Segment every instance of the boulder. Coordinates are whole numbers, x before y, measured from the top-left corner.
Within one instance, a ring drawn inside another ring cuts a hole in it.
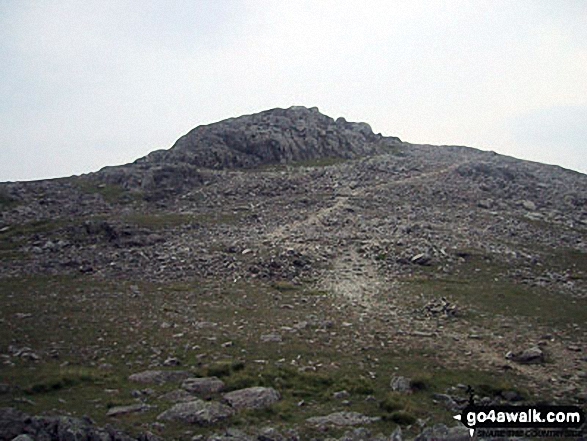
[[[196,397],[191,394],[185,390],[181,389],[176,389],[166,393],[160,396],[159,399],[174,403],[193,401]]]
[[[415,264],[425,266],[429,266],[431,263],[431,257],[426,253],[421,253],[416,255],[411,258],[411,262]]]
[[[208,402],[198,399],[191,401],[177,404],[168,410],[160,414],[157,418],[159,420],[176,421],[203,426],[210,426],[229,418],[234,414],[234,410],[226,405],[215,401]]]
[[[412,382],[410,378],[401,376],[393,376],[390,382],[390,386],[393,391],[407,394],[412,392]]]
[[[178,370],[170,370],[166,371],[160,370],[149,370],[130,375],[128,379],[131,381],[146,384],[162,384],[170,382],[179,382],[186,379],[190,377],[190,373],[186,371]]]
[[[116,417],[132,413],[137,413],[144,412],[150,409],[152,407],[143,403],[138,403],[140,404],[136,404],[125,406],[118,406],[110,408],[105,416],[112,417]]]
[[[443,424],[440,424],[424,429],[413,441],[433,441],[437,440],[450,441],[470,441],[471,437],[468,429],[463,425],[449,428]]]
[[[279,392],[272,388],[262,387],[253,387],[230,392],[224,395],[224,401],[228,403],[233,408],[237,410],[246,409],[258,409],[268,407],[275,403],[281,399]]]
[[[182,388],[188,392],[195,394],[207,396],[220,392],[224,387],[224,382],[216,377],[205,377],[203,378],[189,378],[183,381]]]
[[[545,361],[545,357],[543,351],[537,347],[533,347],[516,353],[510,351],[506,354],[506,358],[512,361],[522,364],[540,364]]]
[[[368,417],[362,414],[355,412],[336,412],[326,416],[307,418],[307,423],[317,426],[336,426],[341,427],[350,426],[354,426],[373,423],[380,420],[380,417]]]

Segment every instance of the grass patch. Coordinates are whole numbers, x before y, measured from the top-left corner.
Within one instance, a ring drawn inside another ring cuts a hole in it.
[[[340,164],[350,160],[346,158],[336,157],[325,157],[323,158],[309,159],[307,160],[299,161],[289,164],[294,167],[310,167],[308,168],[325,167]]]
[[[144,228],[157,229],[171,228],[179,226],[194,223],[194,218],[190,215],[173,213],[163,214],[153,214],[133,213],[123,217],[123,220],[128,223]]]
[[[383,147],[386,153],[391,155],[394,156],[405,156],[404,146],[400,145],[385,144]]]
[[[287,292],[298,291],[301,289],[299,286],[295,285],[288,281],[276,281],[271,284],[271,287],[281,292]]]
[[[3,211],[11,209],[20,204],[20,201],[8,195],[3,191],[0,191],[0,212]]]
[[[388,416],[384,416],[385,420],[393,422],[401,426],[408,426],[413,424],[417,421],[417,417],[406,411],[401,410],[393,412]]]
[[[546,287],[540,287],[517,283],[506,276],[508,268],[473,250],[459,250],[457,254],[466,261],[459,266],[457,275],[443,276],[434,275],[423,272],[404,280],[407,290],[412,293],[423,294],[425,298],[438,298],[443,296],[460,306],[464,315],[478,319],[482,316],[490,316],[500,315],[510,317],[524,317],[546,325],[566,325],[570,323],[585,323],[587,319],[587,298],[568,298],[562,293],[554,292]],[[578,278],[587,277],[587,254],[578,252],[566,252],[557,257],[560,273],[565,268],[571,268],[571,273]]]
[[[221,378],[226,377],[230,375],[243,370],[245,366],[244,362],[236,360],[238,361],[228,361],[214,364],[206,368],[205,375],[211,377],[213,376]]]
[[[19,225],[14,225],[6,231],[0,233],[0,243],[3,243],[4,240],[37,234],[49,233],[65,227],[69,222],[66,220],[59,219],[57,220],[42,220],[24,223]]]
[[[235,213],[199,214],[165,213],[158,214],[136,213],[130,214],[123,217],[123,221],[143,228],[156,229],[164,229],[177,227],[185,225],[199,225],[222,224],[235,224],[243,217],[243,213]]]
[[[98,378],[87,370],[79,369],[61,369],[53,375],[52,375],[25,388],[25,392],[30,395],[48,393],[70,388],[85,383],[92,383],[98,380]]]
[[[99,183],[87,179],[79,178],[73,182],[82,193],[91,194],[98,194],[102,196],[105,201],[112,204],[130,202],[137,198],[134,197],[126,190],[122,187],[118,185]]]
[[[169,357],[177,357],[182,364],[175,369],[189,370],[196,376],[217,376],[223,380],[228,391],[255,386],[274,387],[283,398],[269,409],[239,413],[225,424],[244,428],[278,425],[304,427],[307,418],[345,410],[381,417],[382,421],[369,426],[375,432],[388,433],[397,424],[409,425],[410,417],[449,422],[451,415],[442,405],[434,403],[433,395],[462,382],[485,394],[517,389],[509,374],[496,378],[495,373],[471,370],[454,371],[444,367],[434,349],[402,351],[376,346],[362,352],[362,342],[353,335],[364,332],[359,323],[351,328],[340,325],[350,319],[347,312],[321,308],[321,318],[334,324],[328,329],[312,325],[298,330],[281,328],[310,319],[327,300],[318,295],[308,296],[304,287],[285,286],[288,302],[296,308],[282,308],[283,300],[275,300],[275,287],[261,282],[227,283],[208,279],[156,284],[137,281],[99,281],[88,275],[73,277],[45,277],[0,280],[0,287],[6,295],[0,297],[0,318],[8,331],[0,335],[0,347],[7,347],[16,341],[38,353],[42,357],[37,363],[10,357],[16,366],[3,368],[3,379],[35,404],[17,403],[17,407],[30,413],[55,412],[88,415],[102,425],[110,421],[105,417],[108,407],[136,402],[132,390],[153,389],[155,393],[144,396],[148,403],[159,406],[143,414],[129,415],[116,419],[115,426],[130,431],[148,430],[158,414],[172,405],[158,396],[177,388],[178,384],[144,385],[128,382],[128,374],[158,368]],[[389,379],[395,373],[411,377],[415,384],[422,383],[418,392],[406,396],[391,392]],[[162,435],[166,439],[185,439],[185,430],[209,434],[211,429],[187,427],[178,423],[167,423]],[[259,337],[270,332],[280,333],[284,342],[262,342]],[[10,395],[2,395],[0,406],[16,406]],[[142,296],[133,296],[129,285],[138,285]],[[336,398],[332,395],[343,390],[349,393],[348,398]],[[50,348],[57,348],[59,360],[51,360]],[[104,372],[95,367],[105,363],[113,365]],[[18,318],[19,313],[31,313],[30,318]],[[67,360],[69,367],[59,368]]]

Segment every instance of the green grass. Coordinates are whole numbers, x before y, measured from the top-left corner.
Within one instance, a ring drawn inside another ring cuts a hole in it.
[[[460,305],[465,315],[477,319],[483,315],[491,317],[498,315],[509,317],[523,317],[527,320],[532,320],[544,325],[566,325],[570,323],[587,323],[587,298],[572,298],[562,292],[555,292],[547,287],[530,286],[513,280],[507,276],[508,268],[476,250],[460,250],[456,253],[465,259],[465,263],[460,266],[457,274],[438,276],[435,271],[424,268],[418,268],[419,274],[404,279],[406,289],[411,293],[421,293],[427,298],[438,298],[442,296]],[[587,277],[587,254],[574,251],[563,251],[550,256],[546,268],[563,273],[566,269],[570,269],[571,279],[582,279]]]
[[[0,241],[23,236],[29,236],[34,234],[49,233],[64,227],[68,224],[68,221],[59,219],[57,220],[42,220],[29,222],[18,225],[14,225],[7,231],[0,233]]]
[[[59,391],[65,389],[70,389],[75,386],[84,384],[98,382],[101,377],[91,370],[87,368],[75,367],[56,367],[55,369],[46,373],[40,378],[35,378],[33,383],[25,387],[24,392],[29,395],[35,395]]]
[[[311,168],[324,167],[340,164],[349,161],[349,159],[338,157],[327,157],[323,158],[319,158],[300,161],[295,162],[290,165],[296,167],[307,167]]]
[[[98,194],[102,196],[106,202],[113,204],[118,203],[131,202],[136,199],[136,195],[132,195],[122,187],[118,185],[100,183],[82,178],[80,178],[74,181],[75,184],[81,192],[89,194]]]
[[[154,214],[140,213],[134,213],[125,216],[121,219],[125,222],[144,228],[155,229],[163,229],[172,228],[185,225],[199,225],[222,224],[235,224],[243,217],[243,213],[195,214],[167,213]]]
[[[0,212],[11,209],[15,207],[21,203],[17,200],[11,197],[2,191],[0,191]]]
[[[46,220],[34,221],[11,226],[8,230],[0,233],[0,260],[12,261],[25,259],[28,256],[24,253],[17,250],[24,245],[25,239],[36,234],[48,234],[58,230],[69,224],[69,221],[59,219],[57,220]]]
[[[148,429],[158,414],[171,405],[156,398],[179,385],[138,385],[127,380],[129,374],[147,369],[154,360],[161,362],[168,357],[177,357],[182,364],[178,368],[192,370],[195,376],[217,376],[225,382],[227,391],[256,386],[275,387],[283,399],[269,409],[240,413],[221,427],[300,426],[303,437],[319,436],[315,429],[304,426],[307,418],[345,410],[381,417],[371,428],[389,434],[398,423],[413,435],[407,428],[415,417],[450,423],[450,414],[444,407],[433,402],[433,395],[461,383],[470,385],[484,393],[495,394],[502,390],[520,389],[518,378],[506,373],[497,379],[494,372],[477,369],[450,369],[433,349],[409,350],[375,347],[365,353],[353,337],[353,329],[339,326],[350,318],[345,313],[320,306],[329,298],[312,294],[312,288],[301,286],[284,290],[258,282],[229,283],[207,280],[189,280],[158,284],[135,281],[102,281],[82,275],[73,277],[55,276],[0,280],[0,318],[6,331],[0,334],[0,349],[18,341],[18,346],[29,346],[42,357],[37,363],[11,357],[14,366],[0,366],[2,379],[15,388],[14,393],[0,396],[0,406],[15,406],[29,413],[68,412],[79,416],[87,414],[102,425],[109,423],[134,433]],[[160,406],[143,414],[108,419],[105,415],[109,407],[136,403],[131,392],[146,387],[156,390],[148,403]],[[405,396],[390,391],[389,382],[394,374],[410,376],[418,387],[415,393]],[[280,329],[315,315],[319,307],[321,319],[333,321],[334,326],[328,330],[312,326],[294,332]],[[165,427],[164,439],[185,439],[185,429],[204,434],[207,430],[171,423]],[[283,343],[262,342],[260,336],[275,331],[283,336]],[[343,389],[350,394],[346,404],[332,396]],[[58,348],[58,359],[52,359],[45,349]],[[131,296],[130,285],[138,285],[141,296]],[[114,366],[104,372],[97,367],[106,362]],[[32,318],[18,319],[16,313],[31,313]],[[280,307],[285,302],[297,305],[294,309]],[[13,401],[23,397],[34,402]],[[339,434],[335,428],[329,433]]]
[[[158,229],[170,228],[193,223],[195,219],[189,215],[171,213],[165,214],[151,214],[133,213],[123,217],[124,222],[145,228]]]

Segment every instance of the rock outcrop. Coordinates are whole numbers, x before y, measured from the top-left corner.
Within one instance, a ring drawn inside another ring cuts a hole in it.
[[[343,118],[333,119],[320,113],[317,108],[295,106],[287,109],[273,109],[254,114],[229,119],[208,125],[199,126],[183,136],[168,150],[157,150],[131,164],[114,167],[106,167],[93,176],[97,180],[145,191],[156,195],[201,184],[207,179],[200,169],[221,169],[250,168],[271,164],[286,164],[304,161],[335,158],[348,159],[384,152],[386,147],[401,143],[399,138],[376,135],[367,123],[348,122]]]

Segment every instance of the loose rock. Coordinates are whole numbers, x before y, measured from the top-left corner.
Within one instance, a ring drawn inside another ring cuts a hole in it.
[[[157,418],[159,420],[182,421],[181,422],[205,426],[212,425],[229,418],[234,414],[234,410],[224,404],[216,402],[207,402],[198,399],[190,402],[176,404],[170,409],[160,414]]]
[[[272,388],[262,387],[253,387],[249,388],[243,389],[227,393],[223,397],[226,402],[233,408],[237,410],[246,409],[258,409],[270,406],[281,399],[279,392]]]

